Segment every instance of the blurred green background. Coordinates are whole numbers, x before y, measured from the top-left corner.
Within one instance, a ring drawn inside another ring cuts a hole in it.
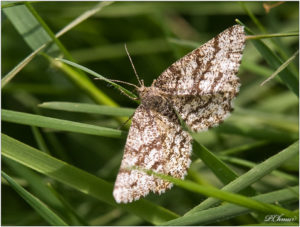
[[[138,73],[148,86],[169,66],[178,59],[232,25],[236,24],[235,19],[238,19],[257,34],[268,33],[278,33],[295,32],[299,27],[299,2],[286,2],[273,8],[267,13],[263,6],[263,2],[169,2],[115,2],[104,7],[91,17],[70,30],[59,39],[74,61],[110,79],[115,79],[138,84],[124,48],[126,43]],[[276,70],[267,61],[249,39],[246,45],[241,67],[238,75],[241,79],[242,87],[239,95],[235,101],[236,110],[223,126],[195,135],[199,142],[216,154],[224,154],[227,158],[234,157],[259,163],[287,147],[298,138],[298,97],[277,78],[260,87],[260,84]],[[102,104],[78,85],[58,67],[52,64],[44,55],[39,54],[2,89],[2,109],[36,114],[112,128],[118,128],[121,122],[112,116],[52,110],[38,107],[42,102],[57,101]],[[116,177],[122,157],[125,139],[109,138],[44,128],[34,128],[24,125],[2,121],[2,132],[26,144],[39,149],[43,146],[37,142],[36,135],[40,135],[51,155],[107,181],[113,183]],[[38,174],[44,183],[50,183],[71,207],[82,222],[77,222],[57,211],[71,224],[108,225],[149,225],[150,223],[132,214],[116,208],[75,190],[44,175]],[[7,2],[2,2],[2,62],[2,78],[7,74],[33,51],[23,38],[26,34],[20,34],[4,10],[19,6],[4,7]],[[53,32],[57,32],[86,11],[95,7],[97,2],[34,2],[30,4]],[[48,225],[7,183],[2,178],[2,225]],[[147,199],[181,215],[200,203],[206,197],[176,187],[161,196],[150,194]],[[297,184],[295,180],[298,176],[298,158],[283,163],[280,170],[291,176],[294,181],[270,175],[255,183],[254,188],[260,193],[268,192]],[[298,36],[263,39],[263,42],[284,62],[299,48]],[[194,155],[189,180],[201,179],[201,182],[219,187],[223,186],[209,169]],[[95,80],[89,76],[94,85],[120,106],[136,108],[137,104],[103,81]],[[2,156],[2,169],[16,180],[21,185],[39,198],[39,193],[33,190],[15,162]],[[241,219],[233,218],[227,221],[210,223],[214,225],[230,225],[251,224],[247,218]],[[240,174],[248,170],[247,166],[227,160],[230,167]],[[298,77],[298,56],[288,67],[289,72]],[[247,10],[256,16],[263,28],[259,27],[251,18]],[[292,203],[290,209],[297,209],[296,205]],[[61,54],[52,56],[65,58]],[[250,145],[243,150],[242,145]],[[275,2],[268,2],[269,6]]]

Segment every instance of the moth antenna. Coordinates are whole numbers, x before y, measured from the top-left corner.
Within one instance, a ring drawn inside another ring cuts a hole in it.
[[[136,71],[135,67],[128,51],[126,43],[125,44],[125,49],[131,64],[135,74],[140,86],[143,86],[144,85],[139,78],[139,77]]]
[[[110,79],[110,81],[115,82],[126,84],[134,87],[137,89],[140,88],[134,84],[127,82],[113,79]]]
[[[137,89],[139,89],[139,87],[133,84],[127,82],[116,80],[108,79],[109,81],[114,82],[118,82],[133,86]],[[117,87],[117,88],[121,93],[125,95],[131,99],[135,101],[139,99],[138,98],[134,98],[127,94],[121,89]],[[102,80],[104,79],[98,78],[93,78],[96,80]]]
[[[139,100],[138,98],[135,98],[129,95],[123,91],[124,90],[119,89],[120,92],[129,98],[134,101]]]

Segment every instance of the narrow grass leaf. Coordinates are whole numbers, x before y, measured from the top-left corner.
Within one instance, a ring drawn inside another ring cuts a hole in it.
[[[138,2],[131,1],[133,2],[124,2],[127,4],[114,4],[102,13],[100,16],[106,18],[124,18],[142,15],[150,15],[159,12],[169,11],[181,13],[187,15],[198,15],[200,11],[202,15],[226,15],[230,14],[239,15],[244,13],[240,6],[233,2],[219,2],[218,7],[212,2],[207,2],[200,7],[196,2],[190,2],[186,5],[179,2],[173,2],[172,4],[168,4],[168,2],[145,2],[143,5]],[[254,12],[261,13],[261,6],[252,4],[249,6]],[[132,10],[127,10],[129,8]]]
[[[141,219],[138,217],[134,215],[129,215],[131,214],[124,216],[119,219],[118,220],[113,222],[112,225],[117,226],[142,226],[143,223]]]
[[[259,40],[252,40],[252,41],[257,49],[262,55],[268,63],[270,65],[275,69],[279,67],[283,64],[281,60],[261,41]],[[299,95],[298,80],[296,76],[292,74],[288,68],[285,68],[278,74],[280,78],[290,90],[294,92],[298,97]]]
[[[299,36],[299,33],[297,32],[288,32],[286,33],[280,33],[270,34],[254,35],[250,35],[246,36],[246,40],[257,39],[271,38],[278,37],[284,37],[295,36]]]
[[[274,54],[274,52],[260,40],[251,40],[256,48],[264,58],[271,67],[275,69],[279,68],[283,63],[282,62],[278,56]],[[286,86],[298,96],[299,96],[299,90],[298,85],[299,83],[296,75],[295,75],[287,68],[283,69],[279,74],[280,79],[284,82]],[[249,28],[245,26],[245,30],[250,34],[254,34]],[[237,22],[243,25],[245,25],[238,20],[237,21]]]
[[[199,42],[192,41],[179,39],[175,38],[168,38],[168,41],[173,44],[175,44],[179,46],[190,48],[191,50],[197,48],[201,45]]]
[[[245,2],[240,2],[240,3],[246,12],[257,26],[260,30],[263,33],[267,33],[267,30],[255,15],[249,7],[247,3],[247,6]],[[285,52],[286,47],[277,39],[270,39],[270,40],[274,46],[276,50],[281,56],[283,59],[287,59],[286,50]],[[291,65],[291,66],[293,69],[294,76],[296,76],[298,75],[295,75],[295,71],[297,71],[296,67],[292,64]],[[297,29],[296,27],[295,30]],[[277,68],[276,66],[275,68]]]
[[[22,177],[22,179],[26,180],[30,189],[34,194],[39,195],[39,198],[50,206],[61,211],[63,211],[63,207],[59,200],[55,197],[54,197],[49,189],[45,184],[44,180],[39,174],[32,170],[16,162],[5,157],[2,157],[2,162],[9,166],[12,171],[18,176]]]
[[[241,65],[241,69],[244,69],[256,75],[261,76],[265,78],[267,78],[273,71],[268,67],[260,65],[257,63],[249,61],[242,61]],[[283,83],[282,82],[279,78],[278,81],[279,82]]]
[[[34,137],[37,143],[40,150],[48,154],[50,154],[50,153],[49,149],[48,149],[46,144],[43,138],[41,133],[40,132],[38,128],[33,126],[34,127],[31,127]]]
[[[73,62],[69,61],[65,59],[56,58],[55,60],[60,61],[72,66],[88,73],[110,84],[114,87],[123,92],[132,98],[137,98],[137,96],[131,92],[119,85],[115,83],[101,75],[85,67]]]
[[[234,204],[223,204],[223,205],[194,213],[189,215],[185,215],[176,219],[163,223],[163,225],[174,226],[199,225],[201,226],[210,224],[217,225],[218,222],[230,219],[234,217],[242,215],[253,211],[248,208],[239,206]],[[299,186],[288,188],[275,191],[259,195],[252,197],[252,199],[265,203],[278,203],[283,204],[286,202],[298,201],[298,194]],[[297,221],[297,217],[296,214],[293,218]]]
[[[118,106],[118,104],[109,97],[103,92],[96,87],[88,78],[83,78],[81,73],[71,67],[70,67],[62,62],[54,60],[54,59],[48,56],[44,55],[49,61],[50,62],[52,66],[54,66],[63,72],[80,88],[84,91],[98,103],[107,105],[112,106]],[[118,118],[117,119],[121,120],[121,122],[125,121],[127,119]]]
[[[281,92],[265,98],[264,99],[259,101],[256,105],[254,105],[253,109],[266,112],[279,113],[287,112],[287,110],[289,110],[298,106],[299,102],[298,97],[297,97],[292,93],[288,90],[288,91]]]
[[[76,26],[84,21],[90,17],[94,15],[105,7],[113,3],[114,2],[101,2],[97,4],[92,8],[86,11],[72,21],[66,26],[57,33],[56,36],[57,38],[61,36],[72,29]]]
[[[266,33],[266,29],[264,27],[261,23],[252,12],[246,5],[244,2],[239,2],[242,7],[246,12],[250,18],[251,18],[254,23],[259,29],[262,32]]]
[[[55,148],[54,150],[50,150],[53,152],[53,156],[57,157],[59,159],[67,162],[71,164],[73,163],[72,159],[69,156],[69,154],[65,147],[62,143],[63,141],[58,140],[59,134],[57,136],[56,134],[51,132],[47,132],[46,134],[45,132],[45,137],[47,141],[48,141],[51,146]]]
[[[57,180],[62,183],[74,188],[77,190],[94,197],[105,203],[121,208],[136,215],[153,224],[158,224],[179,217],[176,214],[164,208],[154,204],[146,200],[142,199],[133,203],[127,204],[117,204],[114,200],[112,195],[113,185],[101,179],[82,170],[50,156],[38,150],[20,142],[2,133],[2,155],[22,164],[43,174]]]
[[[183,180],[166,175],[154,172],[152,170],[142,169],[135,167],[138,169],[145,172],[150,175],[153,175],[160,178],[171,182],[180,187],[190,191],[194,192],[211,197],[217,198],[224,201],[245,207],[261,212],[266,213],[284,214],[288,217],[294,217],[298,214],[281,207],[265,203],[260,202],[251,198],[237,194],[231,193],[232,192],[223,191],[211,186],[206,186],[200,185],[191,181]]]
[[[22,36],[26,42],[31,48],[34,52],[33,55],[36,55],[36,50],[40,48],[44,49],[43,45],[47,44],[53,41],[55,42],[46,47],[44,56],[51,62],[50,58],[45,56],[49,55],[52,57],[58,57],[62,51],[67,58],[72,59],[72,57],[66,49],[56,37],[47,25],[43,20],[28,2],[26,2],[25,5],[20,5],[3,9],[4,12],[12,23],[16,29]],[[65,72],[76,85],[81,88],[97,102],[101,104],[104,104],[112,106],[118,106],[118,104],[96,87],[84,73],[80,71],[76,71],[60,65],[58,68]],[[127,119],[117,118],[120,122],[124,122]],[[61,35],[68,30],[65,30],[59,34]],[[10,76],[6,78],[11,78],[12,74]],[[57,64],[52,64],[57,67]]]
[[[255,103],[260,101],[263,99],[260,97],[264,97],[266,93],[270,91],[270,86],[268,83],[267,85],[262,87],[260,86],[260,82],[256,80],[256,81],[253,82],[248,84],[241,90],[241,92],[238,97],[235,101],[235,106],[249,106],[249,104]],[[255,91],[257,92],[252,92]]]
[[[82,218],[78,215],[74,209],[64,197],[56,190],[54,188],[50,183],[47,184],[48,188],[50,191],[50,193],[60,201],[64,208],[64,212],[68,218],[69,222],[72,225],[77,225],[88,226],[88,223]]]
[[[105,44],[89,47],[84,47],[77,49],[71,51],[72,56],[81,64],[89,62],[97,62],[103,60],[113,59],[118,58],[127,57],[126,53],[124,49],[124,42],[119,43]],[[169,52],[170,50],[169,46],[165,39],[161,38],[154,38],[156,39],[135,40],[126,42],[127,47],[130,51],[131,56],[143,55],[143,56],[156,53]]]
[[[262,125],[262,126],[266,125],[270,128],[273,128],[282,130],[286,131],[290,133],[298,133],[298,120],[297,116],[289,115],[286,114],[270,113],[254,110],[243,108],[235,108],[235,113],[230,120],[233,122],[243,122],[247,125],[247,122],[251,122],[252,125]]]
[[[1,79],[1,88],[5,87],[20,71],[33,59],[38,53],[46,47],[46,44],[44,44],[38,48],[29,55],[24,59],[8,73]]]
[[[46,43],[48,43],[52,40],[43,27],[35,17],[30,11],[26,5],[19,5],[3,9],[4,14],[7,16],[16,29],[22,36],[26,42],[31,48],[34,51],[39,48]],[[47,48],[47,53],[53,56],[57,56],[60,52],[59,48],[55,43]]]
[[[48,117],[20,112],[2,109],[1,114],[3,122],[4,121],[21,124],[33,126],[49,128],[58,130],[88,134],[114,138],[120,138],[124,137],[127,133],[123,131],[104,127],[87,124],[76,122]]]
[[[136,109],[130,108],[114,107],[102,105],[90,104],[83,103],[63,102],[45,102],[43,103],[38,105],[39,107],[49,109],[60,110],[72,112],[88,113],[92,114],[96,114],[112,116],[124,116],[128,117],[132,115]]]
[[[64,34],[69,31],[80,23],[82,23],[82,22],[96,13],[106,6],[111,4],[113,2],[102,2],[93,7],[92,9],[85,12],[80,16],[78,17],[66,26],[57,33],[56,33],[55,37],[58,38]],[[14,78],[14,76],[24,68],[37,54],[53,41],[53,40],[48,41],[50,42],[45,43],[35,50],[23,60],[6,75],[1,79],[1,88],[3,88],[10,80]],[[3,5],[2,3],[2,8],[18,5],[16,4],[23,4],[26,2],[21,2],[19,3],[14,3]]]
[[[299,147],[299,141],[297,141],[282,151],[273,156],[269,158],[263,162],[257,165],[247,172],[222,188],[222,191],[238,192],[249,186],[259,180],[266,175],[270,173],[275,169],[282,165],[285,161],[298,155]],[[200,203],[202,204],[195,207],[186,213],[186,215],[194,213],[194,212],[210,208],[210,207],[219,203],[219,200],[213,198],[209,198]]]
[[[114,209],[110,211],[108,211],[108,212],[98,216],[95,218],[89,221],[89,225],[94,226],[104,226],[109,224],[107,223],[109,223],[115,219],[119,218],[124,212],[123,212],[119,209]]]
[[[274,141],[279,142],[279,141],[284,142],[292,142],[298,139],[298,133],[279,130],[278,128],[272,127],[264,127],[260,124],[258,122],[255,124],[251,124],[251,122],[247,122],[243,119],[235,117],[235,122],[233,117],[218,127],[213,129],[213,131],[215,131],[219,133],[223,133],[236,135],[253,138],[253,139],[264,140]]]
[[[50,38],[53,42],[65,56],[69,59],[73,59],[72,57],[69,53],[66,48],[61,42],[60,40],[55,37],[55,35],[46,23],[29,2],[24,3],[31,14],[35,19],[40,26],[41,26],[43,31],[45,31]],[[50,55],[53,57],[58,55],[57,53],[54,55]]]
[[[277,69],[268,79],[261,83],[261,87],[262,86],[267,82],[274,78],[277,75],[289,65],[296,57],[299,53],[299,50],[297,50],[292,56]]]
[[[226,162],[230,162],[230,163],[245,167],[252,168],[256,166],[257,164],[253,162],[248,161],[243,159],[233,157],[223,156],[219,156],[217,157]],[[297,183],[299,182],[298,178],[294,176],[278,170],[275,170],[270,173],[271,174],[275,176],[280,177],[287,180],[291,181],[295,183]]]
[[[241,145],[240,146],[234,147],[218,152],[219,155],[223,155],[226,156],[231,155],[235,154],[234,155],[251,150],[257,148],[267,145],[271,143],[268,141],[256,141],[254,142],[253,142]]]
[[[221,160],[211,152],[205,147],[199,143],[197,142],[197,138],[193,138],[196,140],[193,144],[194,147],[193,152],[195,154],[209,167],[221,182],[225,185],[237,178],[238,176],[236,172],[230,168]],[[242,191],[241,194],[250,195],[255,195],[255,191],[250,187],[248,187]]]
[[[11,2],[10,1],[4,2],[2,0],[1,5],[1,9],[2,9],[15,6],[17,5],[21,5],[25,4],[26,1]]]
[[[52,225],[57,226],[66,226],[67,224],[57,215],[50,209],[48,208],[46,204],[45,204],[22,187],[18,184],[10,177],[5,173],[2,170],[1,175],[21,197],[47,222]]]
[[[67,96],[73,93],[77,92],[77,89],[69,87],[67,89],[66,87],[48,84],[37,84],[29,83],[23,82],[25,83],[11,83],[6,86],[2,89],[3,93],[8,94],[10,94],[20,99],[19,97],[23,95],[27,95],[28,96],[30,92],[31,97],[32,96],[37,95],[49,95],[49,97],[54,96]],[[26,100],[25,97],[24,100]]]

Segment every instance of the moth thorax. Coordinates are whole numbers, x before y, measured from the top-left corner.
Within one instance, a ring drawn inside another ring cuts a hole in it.
[[[158,106],[163,102],[163,98],[159,93],[154,87],[145,87],[143,86],[138,89],[139,96],[141,100],[141,102],[145,105],[149,107]]]
[[[153,96],[155,92],[154,92],[152,87],[148,87],[142,86],[138,88],[138,94],[140,98],[141,102],[142,101],[146,99],[151,96]]]

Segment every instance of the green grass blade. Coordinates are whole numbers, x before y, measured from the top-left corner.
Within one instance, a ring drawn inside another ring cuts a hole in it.
[[[57,58],[54,60],[60,61],[72,66],[90,74],[110,84],[114,87],[128,95],[133,98],[137,98],[137,96],[131,92],[124,88],[118,84],[115,83],[101,75],[83,66],[73,62],[69,61],[65,59],[61,59]]]
[[[282,71],[296,58],[299,53],[299,50],[297,50],[293,55],[278,68],[269,78],[262,83],[261,84],[262,87],[264,84],[272,79],[278,74]]]
[[[99,217],[97,217],[89,221],[89,224],[92,226],[104,226],[109,224],[106,224],[121,216],[123,212],[118,209],[114,209],[102,215],[99,215]],[[134,216],[138,218],[138,217],[134,215]]]
[[[8,94],[12,94],[16,96],[27,95],[30,93],[31,96],[38,95],[44,95],[55,96],[59,95],[64,96],[77,91],[77,89],[68,87],[69,88],[65,88],[62,86],[57,86],[49,84],[43,84],[23,83],[11,83],[9,84],[2,89],[3,93]]]
[[[66,64],[62,63],[64,62],[57,61],[52,58],[48,56],[44,55],[49,61],[51,64],[57,68],[62,71],[79,87],[84,91],[98,103],[101,104],[112,106],[118,106],[118,104],[109,97],[95,86],[90,80],[90,79],[82,77],[82,74],[80,73],[76,70]]]
[[[1,112],[2,120],[4,121],[21,124],[33,126],[49,128],[71,132],[74,132],[101,136],[115,138],[120,138],[124,137],[127,133],[123,131],[114,129],[97,126],[81,123],[64,120],[38,115],[19,112],[15,111],[7,110],[2,109],[2,114]]]
[[[214,173],[221,182],[225,185],[229,183],[238,177],[237,173],[230,168],[221,160],[211,152],[205,147],[199,143],[197,142],[197,138],[194,140],[196,140],[193,144],[194,146],[193,153],[197,155]],[[250,187],[248,187],[242,191],[241,194],[250,195],[255,195],[255,191]]]
[[[41,133],[40,132],[38,128],[33,126],[34,127],[31,127],[34,137],[38,145],[38,148],[42,151],[48,154],[50,154],[50,152],[43,138]]]
[[[299,142],[297,141],[277,154],[273,156],[261,163],[257,165],[247,172],[222,188],[222,190],[227,191],[234,192],[238,192],[254,183],[277,168],[289,159],[294,157],[298,155],[299,146]],[[185,214],[191,214],[197,211],[206,209],[220,202],[213,198],[208,198],[199,205],[195,207]]]
[[[59,39],[57,39],[55,35],[46,23],[40,16],[34,8],[29,2],[24,3],[31,14],[39,24],[41,26],[42,26],[43,31],[45,31],[48,35],[50,38],[59,49],[67,58],[72,59],[72,57],[64,46]],[[55,56],[58,54],[56,53],[57,54],[53,55],[51,56]]]
[[[142,224],[142,220],[136,216],[134,215],[128,215],[124,217],[121,217],[118,221],[114,221],[113,224],[115,226],[141,226]]]
[[[271,67],[275,69],[279,68],[283,63],[282,62],[278,56],[274,54],[274,52],[266,45],[260,40],[251,40],[256,48]],[[286,86],[298,96],[299,96],[299,90],[298,85],[299,83],[296,75],[295,75],[287,68],[284,69],[284,70],[279,73],[279,76]],[[249,28],[245,27],[245,31],[246,30],[248,34],[254,34]],[[242,24],[239,20],[238,22]]]
[[[74,209],[64,197],[56,190],[54,188],[51,184],[48,183],[48,188],[53,196],[54,196],[60,201],[64,208],[64,212],[68,215],[65,215],[68,217],[69,223],[72,223],[72,225],[77,225],[88,226],[88,223],[82,218],[78,215]]]
[[[132,115],[136,109],[130,108],[114,107],[102,105],[89,104],[83,103],[62,102],[46,102],[38,105],[38,106],[42,108],[50,109],[67,111],[74,112],[87,113],[104,115],[113,116],[124,116],[128,117]]]
[[[240,135],[247,137],[251,137],[256,139],[274,141],[285,141],[290,142],[295,141],[298,137],[298,120],[296,116],[291,116],[284,114],[267,113],[262,111],[252,110],[241,108],[236,108],[236,110],[232,116],[223,124],[218,127],[213,129],[215,131],[225,133]]]
[[[18,184],[10,177],[7,174],[2,171],[1,174],[2,176],[21,197],[46,221],[50,224],[56,226],[66,226],[67,224],[58,216],[41,201],[26,190]]]
[[[48,141],[51,146],[55,148],[56,149],[51,151],[54,152],[52,151],[56,152],[52,155],[54,156],[61,160],[65,161],[69,163],[72,163],[72,161],[67,152],[65,147],[63,145],[58,138],[60,136],[55,134],[55,133],[47,132],[49,133],[45,133],[45,137],[47,141]]]
[[[206,186],[200,185],[191,181],[183,180],[166,175],[156,173],[151,170],[144,169],[140,169],[140,171],[143,171],[150,175],[153,175],[165,180],[169,181],[178,186],[187,190],[198,193],[204,195],[220,199],[224,201],[245,207],[264,213],[269,214],[267,213],[283,214],[289,217],[295,217],[296,213],[280,207],[278,206],[260,202],[256,200],[252,199],[248,197],[221,190],[211,186]]]
[[[34,194],[39,195],[39,198],[50,206],[61,211],[63,210],[63,207],[59,200],[58,201],[56,197],[54,197],[49,189],[45,184],[44,180],[39,174],[32,170],[16,162],[5,157],[2,157],[2,162],[9,166],[12,171],[16,174],[26,180],[30,189]]]
[[[278,37],[284,37],[295,36],[299,36],[299,33],[297,32],[288,32],[286,33],[279,33],[271,34],[255,35],[248,35],[246,38],[246,40],[257,39],[271,38]]]
[[[154,224],[158,224],[178,217],[176,214],[164,208],[154,204],[146,200],[142,199],[136,202],[128,204],[117,204],[114,200],[112,195],[113,185],[99,178],[84,171],[52,157],[38,150],[20,142],[2,133],[2,155],[22,164],[43,174],[59,181],[76,189],[77,190],[94,197],[105,203],[121,208],[138,216]]]
[[[223,156],[218,156],[221,160],[245,167],[252,168],[256,166],[258,164],[242,159],[233,157]],[[291,181],[295,183],[297,183],[299,182],[298,178],[294,176],[278,170],[274,170],[274,171],[269,174],[271,174],[275,176],[280,177],[287,180]]]
[[[22,36],[26,42],[31,48],[33,51],[39,48],[43,45],[52,41],[51,37],[47,33],[39,22],[29,10],[26,5],[19,5],[3,9],[4,14],[7,16],[16,29]],[[58,46],[54,44],[47,49],[47,53],[53,56],[58,55],[60,51]]]
[[[245,2],[241,2],[240,4],[241,4],[243,8],[249,16],[259,29],[262,33],[267,33],[267,30],[255,15]],[[278,42],[280,40],[276,39],[278,40],[271,39],[270,41],[272,42],[276,50],[280,55],[283,59],[287,59],[286,51],[285,50],[286,46],[282,45],[282,43]],[[298,70],[296,68],[292,63],[291,66],[292,67],[294,72]],[[294,76],[296,76],[295,73]]]
[[[15,6],[17,5],[21,5],[25,4],[26,1],[11,2],[7,1],[7,2],[2,1],[1,4],[1,9],[2,9]]]
[[[266,30],[259,20],[256,17],[252,12],[246,5],[244,2],[240,2],[240,4],[242,7],[247,13],[254,23],[259,29],[260,31],[265,33],[266,31]]]
[[[253,142],[241,145],[241,146],[234,147],[218,152],[219,155],[225,155],[223,156],[233,155],[233,154],[235,155],[252,149],[259,148],[266,145],[270,143],[269,141],[256,141],[254,142]]]
[[[233,204],[223,204],[223,205],[198,212],[196,212],[190,215],[186,215],[162,224],[165,225],[174,226],[199,225],[201,226],[211,224],[217,225],[215,223],[225,220],[251,212],[251,210],[245,207],[238,206]],[[299,186],[288,188],[275,191],[268,193],[263,194],[252,197],[254,199],[261,202],[266,203],[279,203],[281,204],[287,202],[296,201],[299,199],[297,195],[298,194]]]
[[[46,47],[46,45],[44,44],[38,48],[29,55],[24,59],[8,73],[1,79],[1,88],[5,87],[20,71],[33,59],[38,53]]]
[[[1,88],[3,88],[10,80],[14,78],[14,76],[24,68],[34,57],[48,45],[52,42],[54,41],[52,40],[51,40],[47,43],[45,43],[35,50],[23,60],[6,75],[1,79]],[[64,34],[72,29],[80,23],[82,23],[82,22],[96,13],[104,7],[112,3],[113,2],[102,2],[93,7],[92,9],[85,12],[58,32],[55,36],[57,38],[61,37]],[[14,6],[17,4],[15,3],[11,3],[6,5]],[[23,5],[26,2],[22,2]],[[2,6],[2,8],[6,8],[4,7]]]
[[[297,97],[292,93],[290,91],[287,91],[276,94],[273,94],[273,95],[262,100],[254,106],[254,109],[257,110],[268,112],[278,113],[285,112],[293,107],[295,107],[299,105],[299,102],[298,97]]]
[[[238,106],[247,106],[250,104],[259,100],[261,100],[261,96],[262,98],[270,89],[270,85],[266,84],[268,85],[262,87],[258,86],[260,85],[259,81],[255,81],[252,83],[247,84],[247,87],[244,87],[244,88],[241,92],[238,97],[235,101],[235,105]],[[254,89],[257,92],[253,92]],[[268,75],[270,75],[269,73]]]
[[[253,43],[257,49],[265,59],[268,63],[271,66],[275,69],[280,67],[283,63],[262,41],[258,40],[252,40]],[[292,91],[298,96],[299,96],[298,79],[289,71],[290,70],[286,68],[283,70],[278,74],[280,78],[288,88]]]
[[[273,71],[267,67],[265,66],[259,65],[256,63],[248,61],[243,61],[242,60],[241,69],[244,69],[256,75],[261,76],[267,78]],[[278,82],[283,82],[280,80],[278,80]]]
[[[118,58],[127,57],[126,53],[124,49],[124,42],[116,43],[96,46],[81,48],[83,49],[76,49],[71,51],[72,56],[81,64],[85,63],[96,62],[105,60]],[[167,44],[166,40],[161,38],[157,38],[158,39],[135,40],[136,41],[126,42],[127,47],[130,51],[130,56],[143,56],[152,54],[157,53],[168,52],[171,50]],[[89,54],[92,52],[94,54]]]
[[[173,44],[175,44],[179,46],[190,48],[192,50],[198,48],[201,44],[201,43],[193,41],[188,40],[184,40],[175,38],[168,38],[168,41]]]
[[[72,21],[62,29],[56,34],[56,38],[58,38],[60,37],[67,32],[71,30],[76,26],[84,21],[90,17],[94,15],[105,7],[113,3],[112,1],[110,2],[106,1],[108,2],[101,2],[95,5],[95,6],[88,10],[83,13]]]
[[[289,115],[285,114],[271,113],[243,108],[235,108],[235,114],[231,120],[234,121],[239,121],[250,122],[251,120],[251,124],[258,124],[265,125],[269,127],[275,128],[289,132],[294,133],[298,133],[299,129],[298,124],[298,120],[297,116]]]
[[[218,127],[213,129],[215,131],[219,133],[233,134],[234,135],[244,136],[245,138],[249,137],[254,139],[265,140],[280,142],[290,142],[294,141],[299,138],[298,137],[298,133],[293,133],[286,131],[283,134],[283,131],[272,127],[262,127],[262,126],[258,124],[254,125],[249,122],[241,121],[233,121],[233,118],[229,119],[227,119],[229,120]]]
[[[53,57],[58,57],[62,51],[69,59],[73,59],[72,58],[66,49],[56,37],[43,20],[28,2],[26,5],[19,5],[3,9],[4,12],[17,30],[22,36],[30,47],[34,51],[46,44],[50,43],[52,41],[56,42],[52,44],[44,51],[49,55]],[[90,80],[83,72],[79,72],[66,67],[66,66],[54,64],[53,65],[64,71],[77,86],[81,88],[97,102],[103,104],[114,106],[118,106],[118,104],[111,99],[94,85]],[[118,119],[122,122],[128,119]],[[51,62],[55,64],[55,61]],[[44,54],[43,56],[48,56]]]

